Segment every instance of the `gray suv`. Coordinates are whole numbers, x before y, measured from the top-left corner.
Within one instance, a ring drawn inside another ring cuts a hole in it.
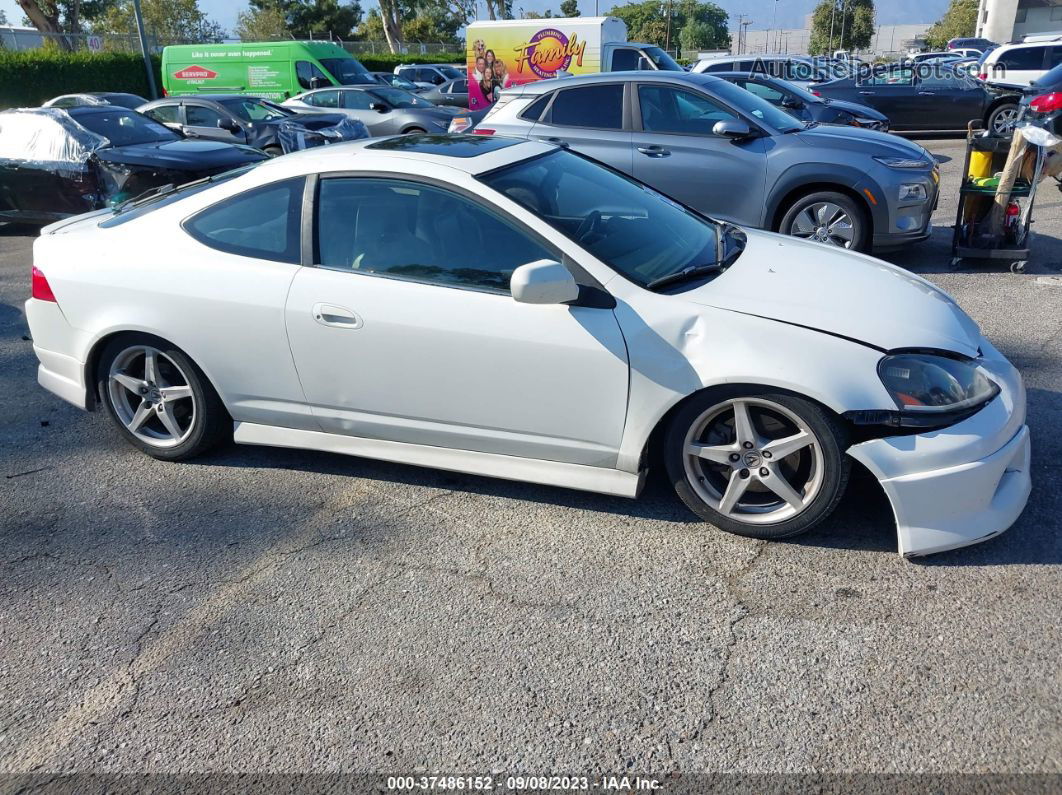
[[[664,72],[598,74],[541,81],[505,90],[491,112],[475,127],[478,134],[511,135],[566,145],[619,170],[708,215],[742,225],[771,230],[855,250],[897,246],[927,238],[931,230],[930,219],[937,200],[939,174],[936,162],[923,147],[895,136],[870,130],[803,123],[762,99],[724,80],[701,74]]]

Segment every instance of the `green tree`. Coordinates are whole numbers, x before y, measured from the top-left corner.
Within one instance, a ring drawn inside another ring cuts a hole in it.
[[[290,34],[284,14],[278,8],[256,9],[251,8],[238,14],[235,35],[245,42],[256,41],[270,41],[288,38]]]
[[[548,9],[544,12],[530,11],[525,11],[521,8],[521,18],[526,19],[540,19],[553,18],[553,11]]]
[[[931,50],[942,50],[951,38],[960,37],[972,37],[975,33],[979,0],[952,0],[943,17],[930,27],[926,34],[926,41]]]
[[[140,0],[145,28],[148,34],[155,37],[159,43],[220,41],[225,35],[225,31],[198,7],[198,0]],[[135,32],[136,26],[132,0],[119,0],[92,23],[92,32],[124,34]]]
[[[440,42],[460,48],[457,31],[474,16],[474,4],[468,0],[407,0],[393,7],[396,45],[406,41],[434,43]],[[370,10],[364,21],[356,31],[357,38],[367,41],[381,41],[388,40],[384,16],[375,8]]]
[[[614,7],[609,13],[623,20],[627,26],[629,39],[636,41],[642,41],[660,45],[671,45],[682,40],[682,32],[691,22],[695,26],[686,37],[691,41],[696,41],[694,48],[716,48],[728,46],[730,39],[728,30],[729,22],[727,12],[714,3],[694,0],[683,0],[670,6],[671,12],[670,27],[667,20],[668,3],[657,0],[645,0],[641,2]]]
[[[580,16],[580,11],[578,5],[578,0],[562,0],[559,7],[560,15],[565,18],[578,17]]]
[[[30,24],[41,32],[52,33],[66,32],[73,33],[82,32],[84,22],[90,23],[112,5],[116,0],[17,0],[19,6],[25,14]]]
[[[334,36],[341,38],[352,38],[362,18],[362,10],[359,0],[250,0],[252,12],[268,12],[282,16],[289,32],[297,38],[316,38]]]
[[[859,50],[869,47],[873,38],[875,29],[873,0],[822,0],[813,12],[809,52],[813,54],[821,54],[840,49]]]

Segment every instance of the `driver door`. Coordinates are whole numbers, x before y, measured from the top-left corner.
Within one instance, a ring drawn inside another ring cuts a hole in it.
[[[509,295],[508,280],[515,267],[535,260],[560,258],[547,243],[476,199],[408,178],[333,176],[320,179],[314,212],[318,242],[315,267],[303,267],[293,280],[286,305],[286,322],[291,349],[307,400],[322,429],[330,433],[603,467],[615,466],[625,421],[629,373],[625,345],[612,309],[583,306],[520,304]]]
[[[233,121],[230,117],[221,113],[212,107],[195,103],[184,103],[185,117],[185,133],[188,137],[214,140],[229,143],[245,143],[246,137],[241,128],[237,133],[218,125],[225,120]]]
[[[738,141],[716,135],[711,131],[718,121],[744,120],[717,102],[698,92],[661,83],[637,85],[634,142],[634,177],[664,193],[708,215],[737,223],[761,226],[765,205],[766,151],[771,139],[767,135]]]

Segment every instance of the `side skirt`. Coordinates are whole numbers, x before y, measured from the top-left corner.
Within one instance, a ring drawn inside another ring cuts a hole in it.
[[[612,469],[480,452],[357,437],[242,422],[235,422],[234,427],[234,442],[245,444],[315,450],[524,482],[555,486],[632,498],[638,496],[644,481],[644,471],[637,474]]]

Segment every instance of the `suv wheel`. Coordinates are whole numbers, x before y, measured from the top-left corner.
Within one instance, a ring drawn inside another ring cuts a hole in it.
[[[850,250],[865,251],[869,235],[869,223],[863,209],[854,201],[844,194],[828,191],[810,194],[797,199],[789,208],[782,219],[779,229],[781,233]]]

